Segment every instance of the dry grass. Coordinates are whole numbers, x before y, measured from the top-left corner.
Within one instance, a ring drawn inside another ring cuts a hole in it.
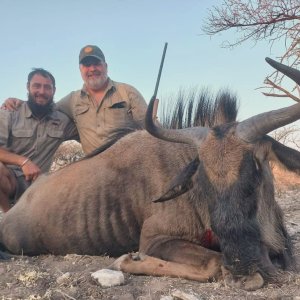
[[[298,175],[292,172],[290,172],[278,165],[273,164],[275,165],[272,166],[274,176],[275,186],[277,190],[282,191],[298,188],[300,187],[300,175]]]

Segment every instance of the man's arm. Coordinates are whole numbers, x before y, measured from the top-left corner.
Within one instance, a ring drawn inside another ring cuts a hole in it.
[[[131,110],[134,121],[135,120],[143,127],[145,127],[145,117],[147,109],[147,105],[146,102],[140,92],[133,87],[130,86],[129,95],[129,96],[131,103]],[[157,99],[155,100],[153,111],[153,118],[157,125],[160,125],[157,114],[159,100]]]
[[[145,127],[144,122],[145,124],[145,118],[147,107],[146,101],[145,100],[139,91],[133,87],[129,85],[128,84],[128,88],[127,92],[129,100],[130,100],[131,112],[133,119],[139,123],[142,127]]]
[[[7,98],[1,106],[1,109],[12,111],[19,109],[17,108],[21,106],[23,102],[25,102],[26,101],[16,98]]]
[[[22,170],[24,174],[26,180],[30,181],[34,181],[38,176],[41,172],[40,168],[28,158],[11,152],[1,147],[0,148],[0,161],[5,164],[10,164],[19,166]]]
[[[21,155],[16,154],[8,150],[8,142],[10,137],[12,118],[12,112],[4,111],[0,111],[0,161],[4,164],[10,164],[19,166],[22,170],[25,176],[26,180],[35,180],[41,172],[40,168],[33,163],[30,159]]]
[[[69,118],[73,120],[74,118],[72,108],[72,102],[71,104],[73,92],[72,92],[66,96],[57,102],[56,101],[56,106],[58,110],[66,114]]]
[[[56,101],[56,106],[58,110],[64,113],[69,116],[69,118],[73,119],[73,114],[72,110],[71,105],[72,92],[66,96],[57,102]],[[26,101],[16,98],[10,97],[5,100],[1,106],[1,109],[11,111],[16,111],[22,104],[22,103]]]

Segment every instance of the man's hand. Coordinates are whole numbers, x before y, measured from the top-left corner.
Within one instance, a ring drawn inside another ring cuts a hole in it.
[[[23,101],[17,98],[7,98],[4,102],[1,107],[1,109],[12,111],[14,111],[18,109],[18,107],[20,107],[23,102]]]
[[[26,180],[29,181],[33,181],[37,179],[37,178],[41,173],[41,171],[39,167],[34,163],[30,160],[28,160],[21,168],[24,174]]]

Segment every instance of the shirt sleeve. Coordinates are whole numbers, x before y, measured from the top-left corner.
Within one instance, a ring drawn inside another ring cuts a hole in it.
[[[138,122],[142,127],[144,127],[145,121],[145,117],[147,109],[147,105],[145,100],[141,94],[138,90],[131,86],[128,86],[128,95],[130,102],[131,108],[131,112],[134,120]]]
[[[58,110],[66,114],[69,118],[74,119],[72,107],[72,96],[74,92],[72,92],[57,102],[56,105]]]
[[[8,142],[11,129],[11,119],[13,112],[11,112],[4,110],[0,110],[0,147],[6,147],[8,146]]]

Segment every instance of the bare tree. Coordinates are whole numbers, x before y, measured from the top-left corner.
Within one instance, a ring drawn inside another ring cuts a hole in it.
[[[271,134],[274,139],[280,142],[285,145],[289,146],[298,150],[300,149],[299,136],[299,126],[293,125],[289,125],[291,126],[286,126],[276,130]]]
[[[226,31],[230,29],[235,29],[238,34],[236,41],[227,41],[222,45],[225,47],[234,47],[248,40],[256,42],[261,41],[268,41],[271,47],[277,42],[283,42],[285,46],[285,51],[281,56],[276,59],[283,63],[295,67],[299,64],[300,48],[300,0],[224,0],[220,7],[214,6],[209,12],[208,17],[202,29],[206,34],[211,35]],[[269,92],[263,93],[268,96],[283,97],[289,97],[296,101],[300,101],[300,91],[298,86],[292,86],[289,90],[282,87],[283,76],[277,72],[273,72],[266,79],[262,88],[267,88]]]

